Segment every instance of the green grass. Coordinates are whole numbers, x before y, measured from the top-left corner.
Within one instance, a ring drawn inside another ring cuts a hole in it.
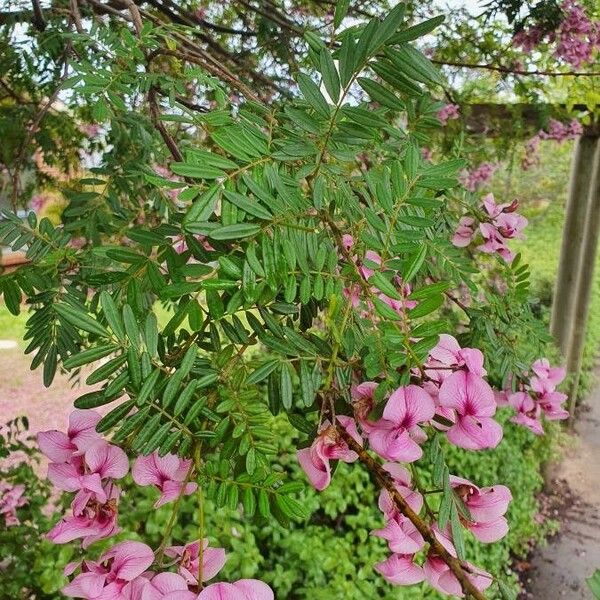
[[[27,311],[22,310],[18,316],[15,316],[10,313],[4,304],[0,302],[0,339],[17,341],[21,345],[23,345],[23,337],[25,329],[25,323],[28,317]]]

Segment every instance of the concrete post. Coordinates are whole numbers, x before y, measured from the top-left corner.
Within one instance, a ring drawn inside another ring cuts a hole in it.
[[[591,295],[594,285],[594,274],[600,229],[600,138],[595,137],[595,150],[590,170],[591,182],[589,189],[585,216],[584,233],[579,271],[577,275],[571,334],[567,354],[567,371],[574,376],[569,393],[570,423],[572,427],[578,388],[589,313]]]
[[[595,149],[597,136],[589,136],[583,135],[577,142],[572,162],[568,197],[566,209],[566,217],[562,240],[560,259],[553,301],[550,330],[556,341],[564,357],[568,356],[574,315],[575,298],[577,291],[577,275],[579,271],[582,252],[588,195],[591,182]]]

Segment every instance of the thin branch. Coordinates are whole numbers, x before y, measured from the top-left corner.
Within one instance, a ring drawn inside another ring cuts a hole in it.
[[[462,62],[445,60],[430,59],[434,64],[459,67],[462,68],[488,70],[509,74],[528,76],[572,77],[595,77],[600,76],[600,72],[577,72],[569,71],[565,72],[536,70],[532,71],[490,64],[466,63]]]
[[[463,591],[467,597],[471,596],[476,600],[486,600],[486,598],[470,579],[467,571],[462,562],[451,554],[446,549],[439,541],[431,528],[410,506],[396,488],[390,474],[361,446],[351,436],[342,426],[336,424],[336,430],[339,435],[347,444],[350,449],[357,453],[360,461],[375,478],[380,485],[389,493],[400,512],[410,520],[422,536],[429,544],[434,553],[440,557],[448,566],[459,582]]]
[[[46,28],[46,23],[41,6],[40,5],[39,0],[32,0],[33,14],[32,22],[35,27],[38,31],[43,32]]]

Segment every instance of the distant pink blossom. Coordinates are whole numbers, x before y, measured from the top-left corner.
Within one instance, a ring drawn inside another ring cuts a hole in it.
[[[0,481],[0,514],[4,519],[4,523],[5,527],[17,526],[20,522],[16,510],[29,502],[25,496],[25,486],[22,484],[12,485],[10,482]]]
[[[189,459],[183,459],[171,453],[161,457],[156,451],[147,456],[139,456],[135,461],[132,468],[132,477],[137,484],[143,486],[153,485],[162,493],[154,505],[157,508],[178,498],[181,494],[190,495],[196,491],[198,485],[194,482],[185,482],[193,462]]]
[[[497,167],[498,166],[488,162],[484,162],[474,169],[463,171],[460,178],[461,182],[467,190],[474,192],[482,185],[490,181]]]
[[[358,455],[348,447],[347,443],[341,439],[335,428],[329,421],[325,421],[310,448],[304,448],[297,451],[297,457],[300,465],[305,472],[311,484],[316,489],[320,491],[329,486],[331,479],[330,460],[340,460],[344,462],[351,463],[357,460]],[[362,440],[356,429],[356,423],[351,417],[340,415],[336,417],[338,422],[352,437],[358,443],[362,445]]]
[[[459,110],[459,106],[455,104],[447,104],[438,111],[436,115],[441,124],[445,126],[449,120],[455,120],[460,117]]]

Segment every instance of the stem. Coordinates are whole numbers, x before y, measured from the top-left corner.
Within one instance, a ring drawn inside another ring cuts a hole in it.
[[[203,586],[203,565],[204,543],[204,533],[205,529],[204,516],[204,499],[202,486],[198,484],[198,493],[197,491],[198,505],[199,533],[199,566],[198,581],[199,589],[201,590]],[[201,443],[198,443],[195,448],[194,460],[197,473],[200,473],[201,461]]]
[[[375,478],[380,485],[385,488],[393,499],[399,511],[410,520],[432,549],[447,565],[458,580],[465,595],[470,596],[476,600],[486,600],[485,596],[473,583],[469,578],[467,572],[459,559],[451,555],[438,540],[429,525],[416,513],[412,509],[395,487],[392,478],[374,458],[360,445],[354,440],[342,426],[336,425],[337,433],[346,443],[350,449],[357,453],[360,461]]]

